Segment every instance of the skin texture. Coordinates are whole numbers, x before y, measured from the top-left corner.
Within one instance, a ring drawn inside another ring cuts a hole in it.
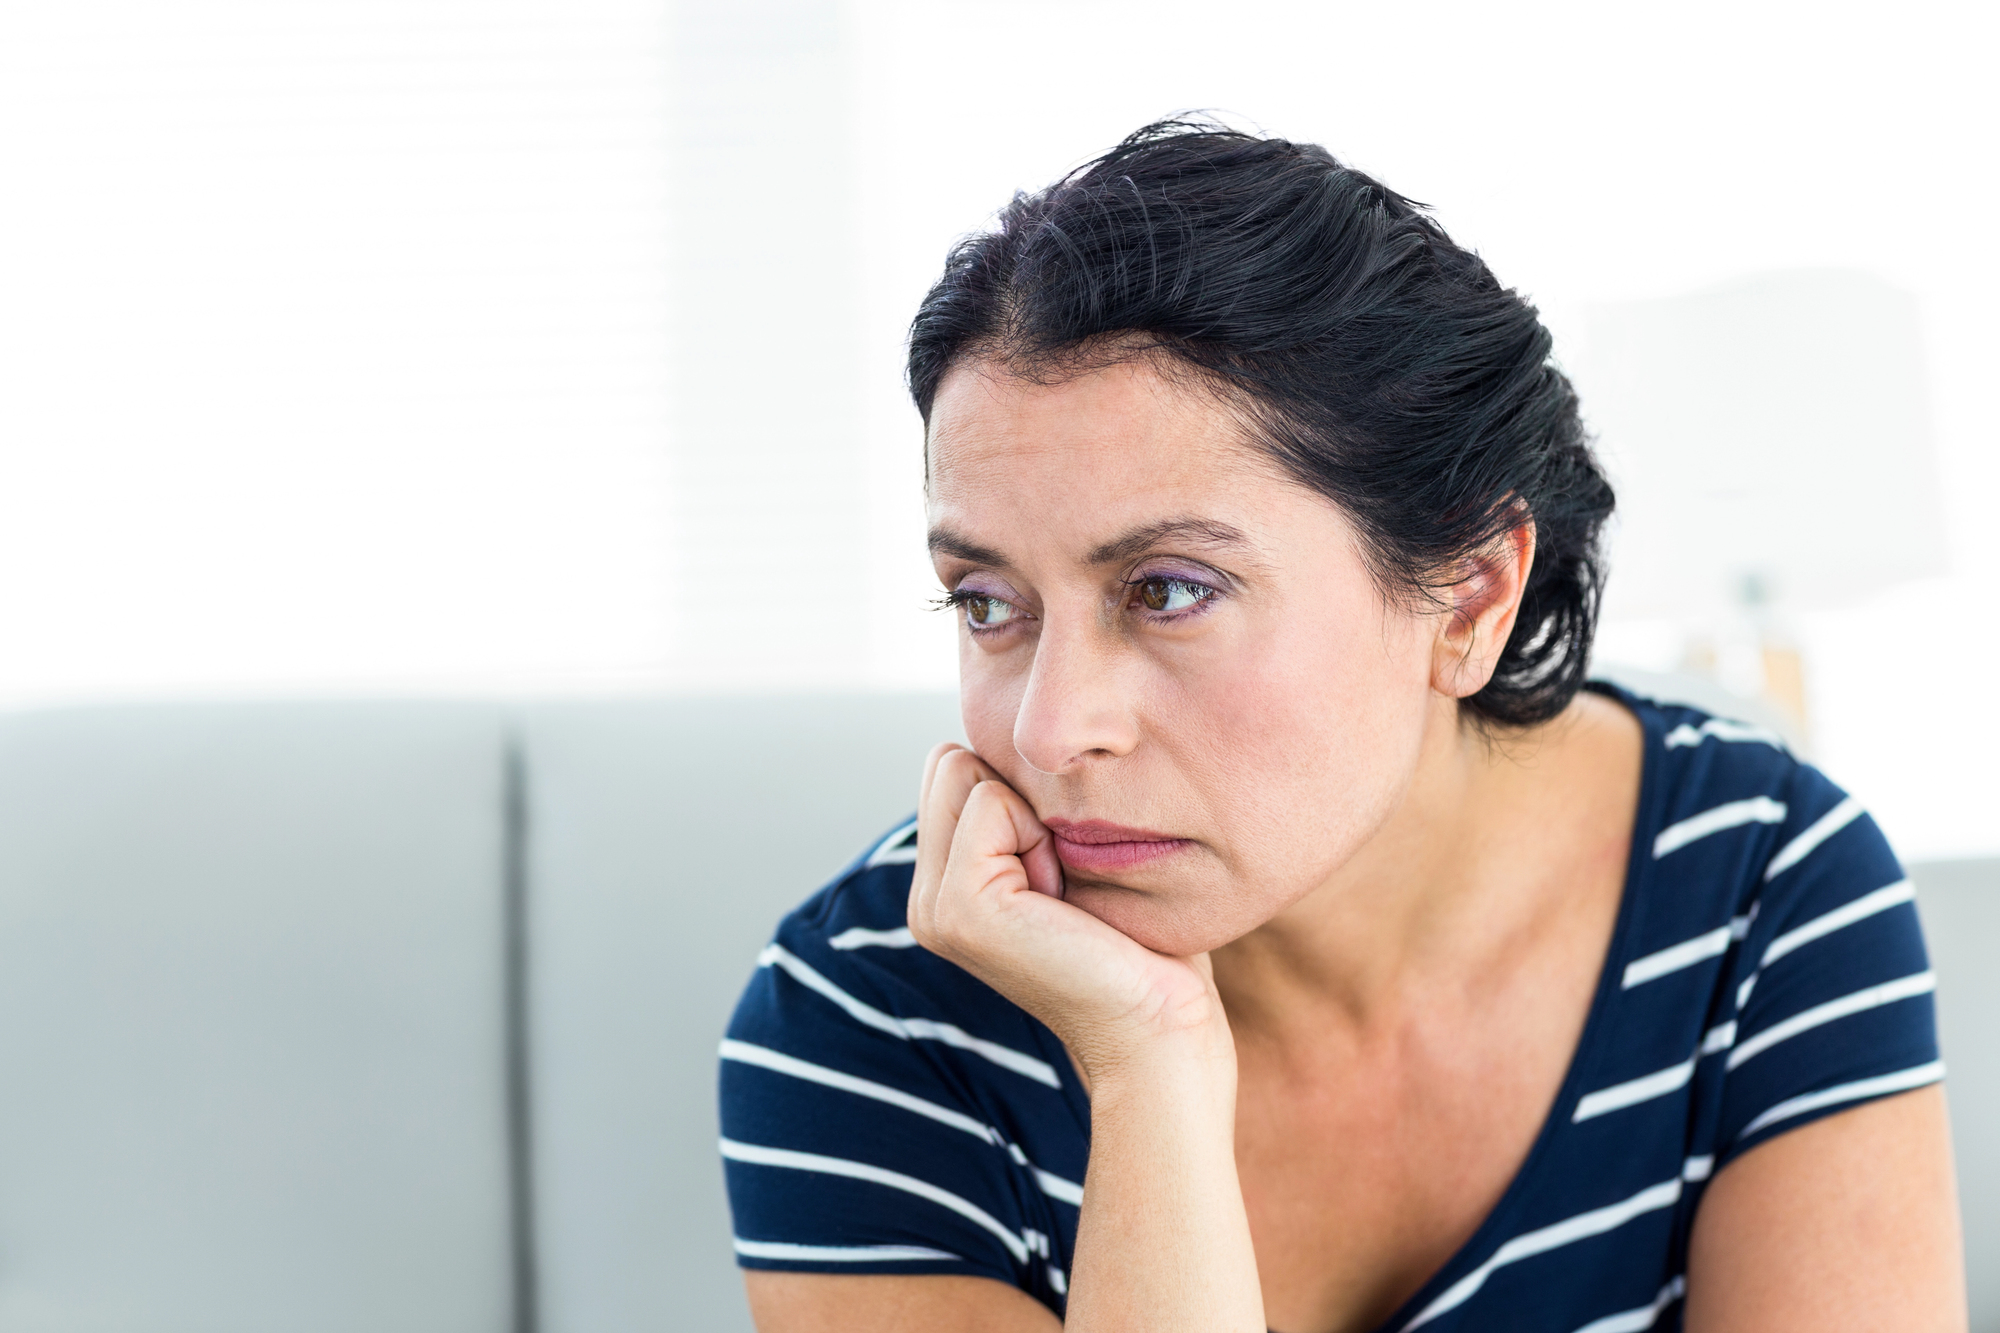
[[[1943,1087],[1933,1086],[1845,1111],[1767,1141],[1719,1173],[1701,1207],[1691,1239],[1686,1327],[1699,1333],[1751,1333],[1766,1329],[1965,1330],[1962,1254]]]
[[[939,390],[930,437],[932,549],[941,581],[962,599],[961,678],[969,749],[941,745],[924,771],[909,926],[924,946],[964,966],[1046,1023],[1066,1044],[1091,1093],[1093,1146],[1070,1284],[1069,1329],[1327,1332],[1373,1328],[1465,1242],[1516,1173],[1550,1108],[1582,1029],[1621,893],[1641,767],[1638,723],[1615,703],[1584,695],[1553,723],[1495,739],[1462,722],[1458,703],[1488,680],[1534,557],[1528,525],[1465,562],[1437,605],[1383,596],[1339,508],[1275,471],[1215,398],[1134,362],[1037,385],[988,363],[956,367]],[[1692,1331],[1881,1328],[1963,1328],[1946,1137],[1934,1089],[1834,1116],[1762,1146],[1718,1174],[1697,1223],[1687,1326]],[[1046,1329],[1055,1321],[1020,1293],[980,1280],[747,1274],[760,1329]],[[1084,820],[1141,830],[1107,851]]]

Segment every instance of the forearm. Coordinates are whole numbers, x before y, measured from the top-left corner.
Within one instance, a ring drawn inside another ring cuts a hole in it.
[[[1165,1049],[1110,1072],[1093,1071],[1091,1154],[1074,1257],[1065,1327],[1075,1333],[1174,1333],[1263,1333],[1265,1325],[1256,1264],[1234,1159],[1235,1068],[1231,1053]]]
[[[941,745],[927,767],[920,804],[919,853],[907,913],[917,943],[966,969],[1048,1025],[1072,1050],[1089,1082],[1092,1121],[1090,1159],[1071,1270],[1065,1327],[1078,1333],[1264,1333],[1261,1293],[1234,1157],[1235,1051],[1207,956],[1177,957],[1153,952],[1062,898],[1064,881],[1050,833],[1024,801],[974,754]]]

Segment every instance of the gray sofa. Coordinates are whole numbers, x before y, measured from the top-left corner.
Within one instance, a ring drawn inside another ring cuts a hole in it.
[[[911,807],[922,753],[959,730],[954,701],[943,695],[559,702],[232,704],[58,710],[0,716],[0,1326],[13,1333],[529,1333],[747,1329],[713,1147],[713,1051],[730,1005],[775,919]],[[1982,956],[2000,941],[2000,862],[1919,867],[1920,897],[1938,959],[1978,1328],[1999,1328],[2000,1132],[2000,979]]]

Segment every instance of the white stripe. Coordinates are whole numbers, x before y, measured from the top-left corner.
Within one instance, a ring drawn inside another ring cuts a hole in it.
[[[1750,823],[1776,824],[1783,821],[1787,813],[1786,804],[1767,797],[1758,796],[1721,805],[1670,825],[1656,837],[1653,855],[1657,859],[1711,834]]]
[[[1826,1106],[1917,1088],[1943,1079],[1946,1070],[1941,1062],[1932,1062],[1918,1067],[1837,1086],[1784,1101],[1769,1109],[1750,1122],[1739,1137],[1745,1137],[1774,1122]]]
[[[1735,1039],[1736,1023],[1730,1022],[1709,1029],[1695,1055],[1677,1065],[1587,1094],[1580,1098],[1572,1118],[1573,1123],[1578,1123],[1601,1115],[1678,1091],[1689,1082],[1700,1058],[1729,1049]]]
[[[720,1056],[895,1105],[959,1129],[990,1144],[1004,1147],[1018,1164],[1030,1169],[1044,1192],[1057,1199],[1081,1207],[1082,1186],[1033,1165],[1022,1150],[993,1127],[964,1114],[888,1086],[805,1061],[767,1048],[726,1038],[720,1045]]]
[[[1902,903],[1914,901],[1915,894],[1911,881],[1903,880],[1874,891],[1809,921],[1773,940],[1766,950],[1757,969],[1738,988],[1736,1007],[1739,1013],[1745,1008],[1764,969],[1804,944]]]
[[[745,1257],[816,1262],[883,1262],[929,1260],[960,1261],[960,1256],[943,1251],[917,1246],[886,1245],[851,1247],[819,1246],[757,1241],[733,1238],[735,1252]]]
[[[890,834],[879,844],[864,863],[864,870],[884,865],[911,864],[916,860],[916,848],[911,837],[917,827],[917,821],[913,820]],[[908,845],[903,845],[906,839],[910,839]]]
[[[1826,913],[1774,939],[1761,958],[1760,970],[1804,944],[1890,908],[1916,899],[1912,883],[1906,879],[1871,892]]]
[[[1827,1023],[1894,1002],[1928,993],[1935,989],[1935,975],[1930,970],[1856,991],[1806,1010],[1759,1032],[1736,1047],[1729,1056],[1727,1068],[1731,1070],[1780,1042]]]
[[[1663,1287],[1650,1305],[1625,1311],[1598,1319],[1578,1329],[1575,1333],[1640,1333],[1653,1327],[1662,1313],[1685,1294],[1685,1278],[1678,1275]]]
[[[1080,1207],[1082,1202],[1083,1190],[1081,1185],[1035,1166],[1018,1144],[1005,1140],[998,1130],[993,1130],[994,1140],[1003,1143],[1006,1150],[1016,1163],[1030,1170],[1042,1190],[1053,1198]]]
[[[996,1064],[1055,1088],[1062,1086],[1054,1068],[1047,1062],[1000,1044],[971,1036],[954,1025],[926,1019],[898,1019],[858,1000],[778,944],[772,943],[759,953],[758,966],[776,965],[796,980],[839,1005],[857,1021],[904,1040],[933,1040],[978,1054]]]
[[[907,927],[880,930],[861,927],[852,927],[830,938],[827,943],[834,949],[844,951],[865,947],[907,948],[917,945],[913,935]]]
[[[1699,1057],[1693,1057],[1672,1067],[1590,1093],[1580,1098],[1573,1116],[1573,1124],[1617,1110],[1675,1092],[1689,1083]]]
[[[1863,807],[1856,797],[1849,796],[1811,825],[1780,850],[1767,866],[1764,876],[1766,882],[1796,864],[1831,836],[1863,813]]]
[[[1613,1230],[1641,1215],[1674,1205],[1681,1197],[1684,1182],[1678,1177],[1647,1188],[1621,1202],[1587,1212],[1509,1240],[1475,1270],[1454,1284],[1404,1326],[1403,1333],[1416,1328],[1460,1306],[1478,1292],[1492,1272],[1505,1265]]]
[[[1058,1295],[1067,1295],[1066,1277],[1062,1269],[1052,1264],[1046,1269],[1052,1286]]]
[[[1076,1183],[1055,1175],[1038,1167],[1030,1167],[1044,1192],[1057,1200],[1080,1207],[1083,1199],[1083,1188]]]
[[[726,1038],[720,1045],[721,1057],[888,1103],[964,1131],[990,1144],[1000,1144],[1002,1137],[986,1124],[962,1113],[885,1085],[801,1060],[770,1049]]]
[[[1725,742],[1752,742],[1763,743],[1778,749],[1783,749],[1782,737],[1771,731],[1744,723],[1713,717],[1697,728],[1684,722],[1665,737],[1665,748],[1698,746],[1706,736]]]
[[[1733,940],[1741,939],[1747,928],[1748,917],[1732,918],[1730,923],[1683,942],[1642,957],[1628,964],[1623,974],[1622,987],[1628,989],[1723,954]]]
[[[723,1158],[754,1164],[820,1173],[873,1182],[900,1189],[950,1209],[992,1233],[1004,1243],[1017,1262],[1025,1264],[1030,1256],[1026,1242],[981,1208],[958,1195],[911,1176],[860,1162],[789,1150],[739,1143],[726,1138],[719,1140]]]
[[[1714,1160],[1713,1155],[1702,1155],[1687,1158],[1684,1162],[1682,1176],[1685,1181],[1692,1182],[1706,1181],[1712,1175]]]

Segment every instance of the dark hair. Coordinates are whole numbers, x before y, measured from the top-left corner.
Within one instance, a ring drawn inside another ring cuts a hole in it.
[[[1450,583],[1457,563],[1531,515],[1537,548],[1517,622],[1489,683],[1464,703],[1483,721],[1527,725],[1559,714],[1584,681],[1604,573],[1598,535],[1615,498],[1588,445],[1571,384],[1550,362],[1551,339],[1533,308],[1414,204],[1313,145],[1261,138],[1185,116],[1152,124],[1037,195],[1017,194],[992,231],[960,241],[911,325],[908,386],[927,424],[941,377],[960,359],[994,357],[1025,376],[1063,375],[1146,354],[1189,369],[1243,408],[1259,441],[1294,477],[1335,502],[1357,523],[1377,578],[1388,588],[1427,594]]]

